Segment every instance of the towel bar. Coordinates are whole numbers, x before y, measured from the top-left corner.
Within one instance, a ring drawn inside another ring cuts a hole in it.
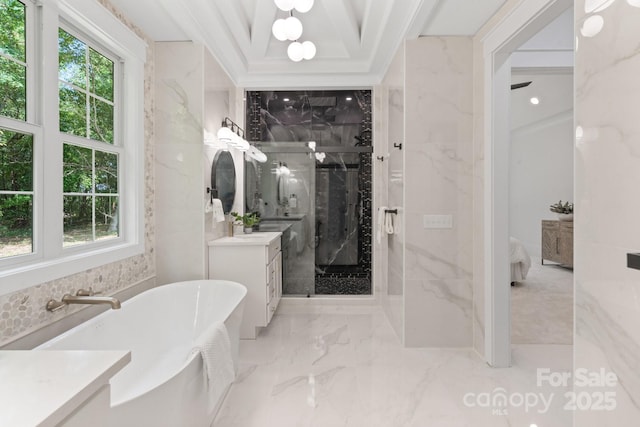
[[[398,213],[398,210],[396,209],[385,209],[385,213],[396,214]]]

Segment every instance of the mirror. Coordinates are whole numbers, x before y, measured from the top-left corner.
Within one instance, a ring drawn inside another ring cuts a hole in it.
[[[236,184],[235,165],[231,154],[225,150],[221,150],[216,153],[213,161],[211,171],[211,187],[214,191],[213,197],[221,199],[224,213],[227,214],[231,212],[235,198]]]
[[[245,163],[245,198],[246,212],[253,212],[259,209],[258,202],[259,196],[257,167],[254,160],[247,160]]]
[[[278,205],[283,206],[287,205],[287,190],[288,176],[280,173],[277,177],[277,201]]]

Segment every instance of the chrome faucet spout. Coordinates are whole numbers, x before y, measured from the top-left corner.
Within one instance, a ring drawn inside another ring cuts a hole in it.
[[[67,304],[110,304],[112,309],[120,309],[121,305],[120,301],[116,298],[112,297],[88,296],[74,296],[70,294],[65,294],[62,298],[61,302]]]

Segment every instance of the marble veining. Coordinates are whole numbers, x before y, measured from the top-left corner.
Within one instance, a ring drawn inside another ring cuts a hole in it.
[[[558,371],[571,369],[571,346],[515,346],[514,351],[514,367],[509,369],[491,369],[470,349],[443,349],[405,348],[401,344],[381,307],[311,306],[299,311],[284,310],[275,315],[269,327],[255,340],[241,342],[239,373],[215,421],[217,427],[283,426],[414,427],[434,426],[443,427],[477,426],[481,427],[528,426],[534,423],[547,427],[565,427],[571,424],[572,412],[563,410],[562,394],[568,389],[536,387],[536,369],[543,366]],[[525,411],[521,408],[508,408],[507,414],[497,415],[490,408],[468,407],[463,400],[466,393],[490,393],[500,389],[507,393],[543,393],[546,397],[553,393],[555,397],[547,411],[540,413],[536,410]],[[319,339],[329,341],[335,337],[337,344],[326,347],[318,344]]]
[[[626,253],[638,251],[640,200],[635,196],[640,176],[638,157],[640,150],[640,124],[637,113],[640,108],[640,82],[637,76],[640,69],[640,25],[640,12],[635,1],[614,1],[603,4],[596,10],[594,1],[575,1],[577,47],[575,63],[576,105],[576,135],[575,256],[576,298],[575,367],[613,371],[618,378],[617,408],[613,411],[580,411],[575,416],[575,426],[629,425],[640,418],[640,333],[637,326],[640,319],[639,273],[625,267]],[[594,16],[599,16],[603,26],[581,31]],[[613,205],[617,213],[613,219],[611,215]]]
[[[470,346],[473,341],[472,287],[473,257],[473,95],[473,60],[472,39],[463,37],[424,37],[406,42],[405,156],[404,175],[412,178],[405,183],[405,228],[407,232],[405,246],[405,344],[411,346]],[[429,214],[448,214],[452,216],[454,225],[452,229],[424,229],[423,216]],[[448,332],[443,334],[441,325],[448,325]]]

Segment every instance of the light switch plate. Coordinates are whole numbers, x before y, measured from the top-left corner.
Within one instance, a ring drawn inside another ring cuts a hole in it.
[[[425,229],[449,229],[453,228],[453,218],[451,214],[446,215],[424,215],[423,220],[423,225]]]

